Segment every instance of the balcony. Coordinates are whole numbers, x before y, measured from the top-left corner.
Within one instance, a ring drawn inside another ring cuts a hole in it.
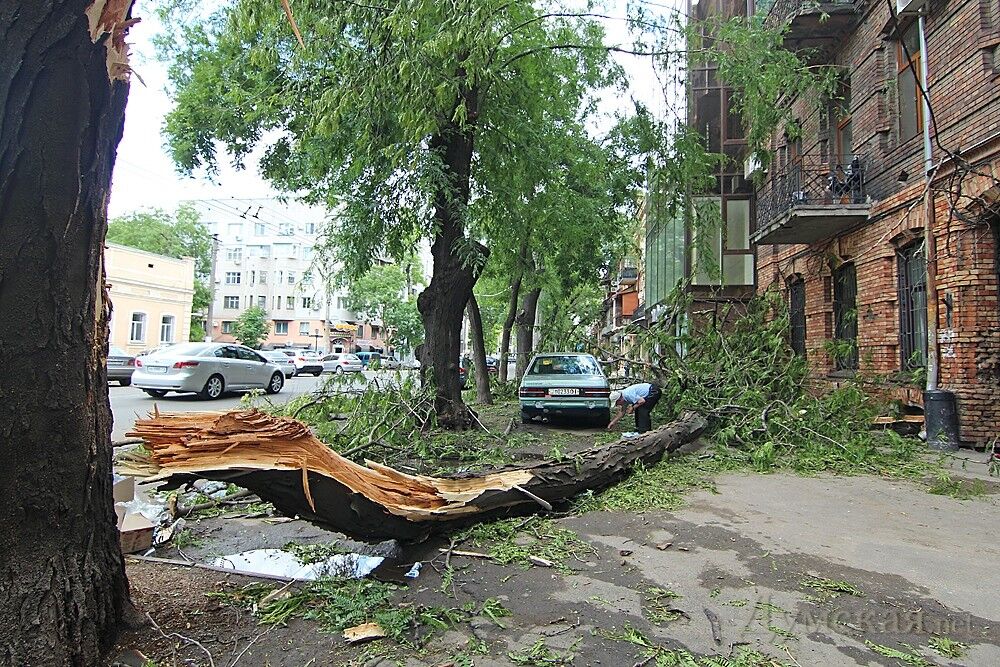
[[[619,278],[619,282],[623,284],[635,283],[638,278],[638,269],[635,267],[623,267],[620,271]]]
[[[811,244],[838,234],[866,221],[869,216],[870,206],[865,188],[865,175],[863,163],[859,157],[847,159],[804,157],[793,161],[783,169],[774,172],[757,194],[756,229],[750,238],[754,244]]]
[[[784,47],[794,51],[807,50],[815,50],[821,53],[839,42],[846,33],[855,27],[861,18],[860,9],[863,0],[762,0],[757,6],[757,13],[766,13],[765,25],[770,28],[777,28],[787,24],[787,30],[784,36]]]

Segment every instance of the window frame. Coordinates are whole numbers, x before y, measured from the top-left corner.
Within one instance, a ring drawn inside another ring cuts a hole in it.
[[[279,335],[288,336],[288,321],[274,321],[274,334]]]
[[[224,277],[224,285],[241,285],[242,272],[238,271],[226,271]]]
[[[223,295],[223,309],[232,310],[238,310],[240,307],[240,298],[237,294],[236,296],[230,295]],[[236,305],[230,305],[231,303]]]
[[[130,316],[130,326],[129,339],[130,343],[145,343],[146,339],[148,324],[148,314],[144,311],[131,311]],[[140,315],[142,319],[138,322],[141,326],[141,337],[136,338],[133,334],[136,323],[135,315]]]
[[[834,360],[836,371],[856,371],[859,366],[858,344],[857,295],[857,268],[853,262],[846,262],[834,270],[832,277],[834,328],[834,340],[853,342],[853,352],[848,358],[838,358]]]
[[[904,43],[910,35],[910,31],[919,31],[919,25],[917,21],[913,21],[909,26],[899,31],[896,41],[896,52],[897,56],[896,67],[897,123],[897,129],[902,143],[922,134],[924,127],[922,91],[924,84],[922,77],[921,54],[919,48],[911,52],[909,60],[905,52],[909,49],[904,48]],[[903,97],[901,87],[901,76],[912,74],[914,81],[914,104],[915,132],[909,136],[903,136]],[[919,41],[919,32],[917,37]]]
[[[798,277],[788,282],[789,318],[789,341],[794,353],[804,358],[807,357],[807,346],[806,299],[805,282],[803,278]],[[796,309],[796,299],[797,293],[801,293],[801,309]],[[796,334],[796,330],[801,331],[801,340]],[[801,324],[796,323],[801,318]]]
[[[160,343],[174,343],[175,333],[177,319],[175,315],[168,313],[166,314],[161,314],[160,331]],[[169,336],[164,336],[164,327],[166,327],[169,326]]]
[[[920,239],[897,250],[897,305],[899,316],[900,369],[904,372],[914,371],[926,367],[928,350],[927,313],[926,255],[924,240]],[[918,273],[919,280],[911,284],[910,279],[914,263],[919,257],[923,270]],[[913,363],[913,358],[917,351],[921,353],[921,363]],[[922,293],[922,299],[914,297]],[[917,348],[922,342],[922,349]]]

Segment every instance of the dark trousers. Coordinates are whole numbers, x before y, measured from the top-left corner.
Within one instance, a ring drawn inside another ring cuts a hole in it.
[[[661,395],[660,387],[652,383],[648,396],[645,398],[643,403],[634,409],[636,431],[640,433],[644,433],[652,429],[650,413],[656,405]]]

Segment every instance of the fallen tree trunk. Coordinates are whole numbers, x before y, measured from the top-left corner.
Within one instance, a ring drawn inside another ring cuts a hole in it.
[[[312,435],[305,425],[293,419],[273,416],[254,410],[219,413],[157,414],[150,419],[139,420],[130,435],[142,438],[158,471],[156,478],[169,478],[173,487],[195,477],[232,482],[271,502],[280,512],[353,537],[372,540],[391,538],[413,540],[494,517],[548,509],[586,490],[600,490],[625,478],[637,463],[652,464],[671,451],[699,437],[707,422],[697,413],[685,413],[680,419],[635,438],[598,446],[561,461],[550,460],[530,467],[501,469],[490,473],[451,478],[409,475],[370,461],[364,466],[340,456]]]

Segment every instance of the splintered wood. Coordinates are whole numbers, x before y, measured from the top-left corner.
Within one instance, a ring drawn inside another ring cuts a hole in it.
[[[141,437],[160,478],[170,478],[176,485],[195,477],[231,482],[250,490],[274,504],[279,511],[352,536],[368,539],[416,539],[430,532],[506,514],[548,508],[587,489],[601,489],[625,477],[637,462],[649,463],[698,436],[705,427],[704,419],[693,413],[642,436],[590,449],[568,461],[548,461],[532,467],[504,469],[480,475],[460,478],[440,478],[406,474],[370,461],[362,466],[339,455],[316,438],[305,425],[291,418],[275,417],[253,409],[220,413],[155,413],[151,418],[138,421],[129,436]]]

